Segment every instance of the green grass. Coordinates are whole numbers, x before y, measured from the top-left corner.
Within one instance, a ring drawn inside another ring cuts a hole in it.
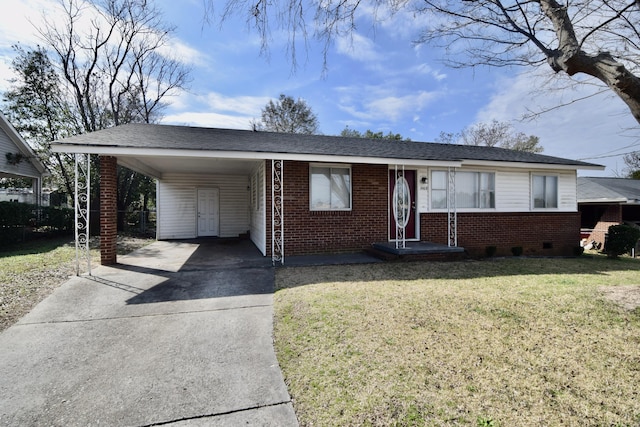
[[[70,237],[63,238],[41,239],[21,244],[15,245],[0,252],[0,332],[10,326],[76,272],[75,251],[75,245]],[[153,241],[148,239],[119,238],[118,254],[126,253]],[[99,262],[99,251],[95,248],[91,248],[92,266],[97,266]]]
[[[437,425],[504,426],[553,425],[640,426],[640,309],[625,310],[603,296],[601,286],[640,285],[640,262],[629,259],[614,261],[599,256],[573,259],[511,259],[477,262],[384,264],[360,266],[340,266],[278,269],[274,333],[277,353],[301,426],[385,425],[406,426]]]

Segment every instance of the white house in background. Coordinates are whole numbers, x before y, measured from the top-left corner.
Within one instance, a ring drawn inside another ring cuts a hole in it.
[[[32,184],[32,193],[29,202],[36,204],[41,204],[42,182],[42,177],[47,174],[46,167],[25,141],[0,112],[0,178],[26,178],[31,180]],[[14,201],[26,201],[24,195],[15,194]]]

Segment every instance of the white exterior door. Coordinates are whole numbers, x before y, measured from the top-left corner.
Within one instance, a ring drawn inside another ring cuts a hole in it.
[[[197,190],[198,202],[197,222],[198,226],[198,236],[219,236],[219,189],[215,188],[201,188]]]

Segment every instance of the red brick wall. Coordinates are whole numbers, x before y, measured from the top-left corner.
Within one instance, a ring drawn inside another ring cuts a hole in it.
[[[388,203],[387,199],[388,169],[386,165],[352,165],[352,211],[342,211],[312,212],[309,208],[309,163],[303,162],[286,161],[284,165],[284,192],[285,256],[291,255],[321,253],[358,250],[368,247],[374,242],[387,241],[387,216]],[[267,253],[271,254],[271,162],[269,161],[266,168],[267,192]]]
[[[622,223],[622,205],[609,205],[596,224],[590,236],[587,238],[588,242],[594,240],[604,245],[605,241],[605,236],[608,232],[608,228],[612,225],[617,225]]]
[[[116,170],[117,164],[117,158],[108,156],[100,156],[100,243],[101,265],[111,265],[117,262],[116,246],[117,240],[117,174]]]
[[[309,162],[286,161],[284,165],[284,192],[285,256],[294,255],[360,250],[368,247],[375,242],[387,242],[388,236],[388,166],[352,164],[352,211],[314,212],[309,211]],[[482,256],[489,245],[498,247],[498,255],[511,255],[511,247],[522,246],[526,255],[571,255],[579,242],[580,216],[578,212],[566,213],[543,212],[529,213],[490,213],[458,213],[458,244],[468,250],[470,254]],[[420,215],[420,226],[421,240],[447,244],[447,213],[426,213]],[[271,161],[266,161],[266,202],[267,254],[271,255]],[[551,248],[543,249],[543,242],[549,243]]]
[[[572,255],[574,247],[579,246],[580,215],[576,212],[565,213],[555,212],[536,212],[534,213],[457,213],[458,246],[464,247],[467,252],[475,256],[483,256],[487,246],[497,246],[497,255],[511,255],[511,247],[522,246],[525,255]],[[447,213],[426,213],[421,215],[421,239],[443,244],[447,244]],[[551,247],[544,248],[544,243]]]

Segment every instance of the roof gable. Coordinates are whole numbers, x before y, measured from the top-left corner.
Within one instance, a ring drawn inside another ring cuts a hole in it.
[[[0,158],[0,171],[12,175],[35,177],[34,175],[42,175],[47,173],[46,167],[26,142],[4,116],[0,112],[0,130],[7,138],[5,144],[5,150],[2,154],[2,158]],[[4,156],[8,153],[15,154],[21,154],[24,158],[28,159],[28,163],[19,164],[12,168],[6,167]]]

